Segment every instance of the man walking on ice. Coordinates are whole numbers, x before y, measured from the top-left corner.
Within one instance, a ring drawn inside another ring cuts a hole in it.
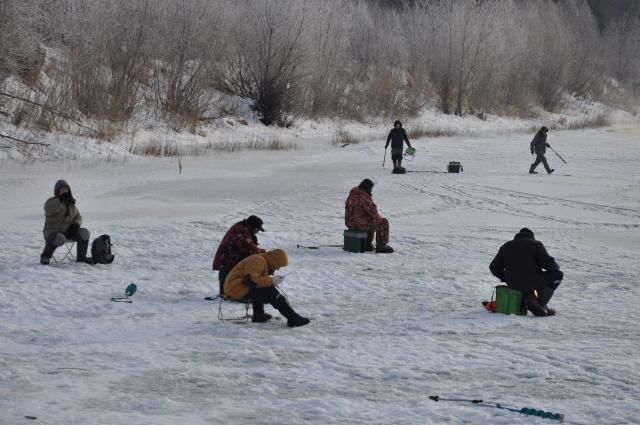
[[[545,156],[546,148],[551,146],[547,142],[547,138],[548,128],[544,125],[536,134],[530,144],[530,149],[532,156],[535,152],[536,156],[536,159],[533,164],[531,164],[529,172],[531,174],[537,174],[535,169],[541,162],[549,175],[555,171],[549,167],[549,166]]]

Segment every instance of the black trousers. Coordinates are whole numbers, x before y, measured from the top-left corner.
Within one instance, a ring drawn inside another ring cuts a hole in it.
[[[536,155],[536,159],[534,162],[530,167],[530,172],[533,172],[537,166],[541,163],[542,163],[547,172],[550,172],[550,166],[549,166],[545,156],[543,155],[545,154],[538,154]]]
[[[553,271],[547,271],[543,272],[543,276],[541,289],[544,287],[551,287],[554,291],[559,286],[563,278],[563,272],[559,270]]]
[[[273,286],[263,288],[251,287],[247,296],[250,299],[255,303],[265,304],[266,303],[270,304],[276,309],[281,309],[279,308],[287,304],[287,299]]]
[[[224,282],[226,278],[229,273],[229,271],[224,271],[220,270],[218,273],[219,283],[219,294],[221,297],[224,293]]]
[[[87,229],[74,226],[65,232],[59,232],[51,234],[46,240],[46,246],[43,255],[50,258],[58,247],[62,245],[69,240],[77,242],[76,249],[76,259],[80,261],[84,260],[86,257],[90,235],[89,231]]]

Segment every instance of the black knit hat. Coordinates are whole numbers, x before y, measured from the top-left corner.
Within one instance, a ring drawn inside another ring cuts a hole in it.
[[[527,228],[522,228],[519,232],[519,233],[527,236],[531,238],[534,238],[534,232]]]
[[[548,132],[548,128],[546,126],[542,126],[540,130],[542,133],[546,133]]]
[[[359,184],[358,188],[366,190],[370,193],[374,185],[373,181],[367,178],[366,178]]]
[[[394,128],[397,124],[398,125],[402,126],[402,124],[400,120],[396,120],[394,123]]]
[[[258,230],[263,232],[265,231],[263,227],[263,220],[255,215],[250,215],[246,220],[248,226],[253,230]]]

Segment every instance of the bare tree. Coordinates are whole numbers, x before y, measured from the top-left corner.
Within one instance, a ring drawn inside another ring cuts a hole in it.
[[[629,15],[625,15],[614,21],[608,22],[604,32],[604,42],[606,46],[606,60],[608,73],[619,81],[624,83],[636,79],[640,79],[640,58],[638,54],[640,51],[640,18],[635,18]]]
[[[297,1],[244,0],[243,7],[237,9],[234,17],[228,22],[232,25],[226,29],[233,35],[230,60],[219,69],[223,86],[230,92],[252,100],[254,107],[261,117],[261,121],[266,125],[280,123],[282,125],[291,100],[291,93],[293,86],[301,82],[303,76],[301,67],[304,54],[302,47],[302,36],[306,27],[305,2]]]
[[[160,37],[158,41],[153,64],[153,83],[156,101],[160,110],[167,115],[180,118],[194,125],[211,107],[211,96],[207,91],[209,60],[217,56],[215,50],[220,41],[216,38],[221,10],[220,5],[216,2],[197,0],[195,1],[163,1],[160,5],[159,11],[158,33]]]
[[[37,2],[27,2],[19,0],[0,0],[0,82],[11,73],[21,74],[28,73],[40,59],[39,58],[42,54],[40,50],[40,36],[38,29],[43,17],[42,11]]]

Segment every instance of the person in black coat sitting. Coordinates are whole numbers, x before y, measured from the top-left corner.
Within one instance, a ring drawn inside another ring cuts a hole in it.
[[[492,274],[498,278],[510,288],[522,291],[524,295],[524,301],[526,308],[536,316],[550,316],[555,315],[555,310],[551,309],[547,305],[563,278],[563,274],[554,258],[548,254],[542,242],[535,240],[533,232],[527,228],[523,228],[515,235],[514,239],[504,244],[499,250],[489,267]]]
[[[391,142],[391,157],[393,162],[394,168],[392,172],[394,174],[404,174],[406,171],[401,165],[403,157],[403,149],[405,141],[407,146],[411,147],[410,143],[405,130],[402,128],[402,124],[398,119],[394,123],[394,128],[390,131],[386,141],[385,150],[386,150]]]

